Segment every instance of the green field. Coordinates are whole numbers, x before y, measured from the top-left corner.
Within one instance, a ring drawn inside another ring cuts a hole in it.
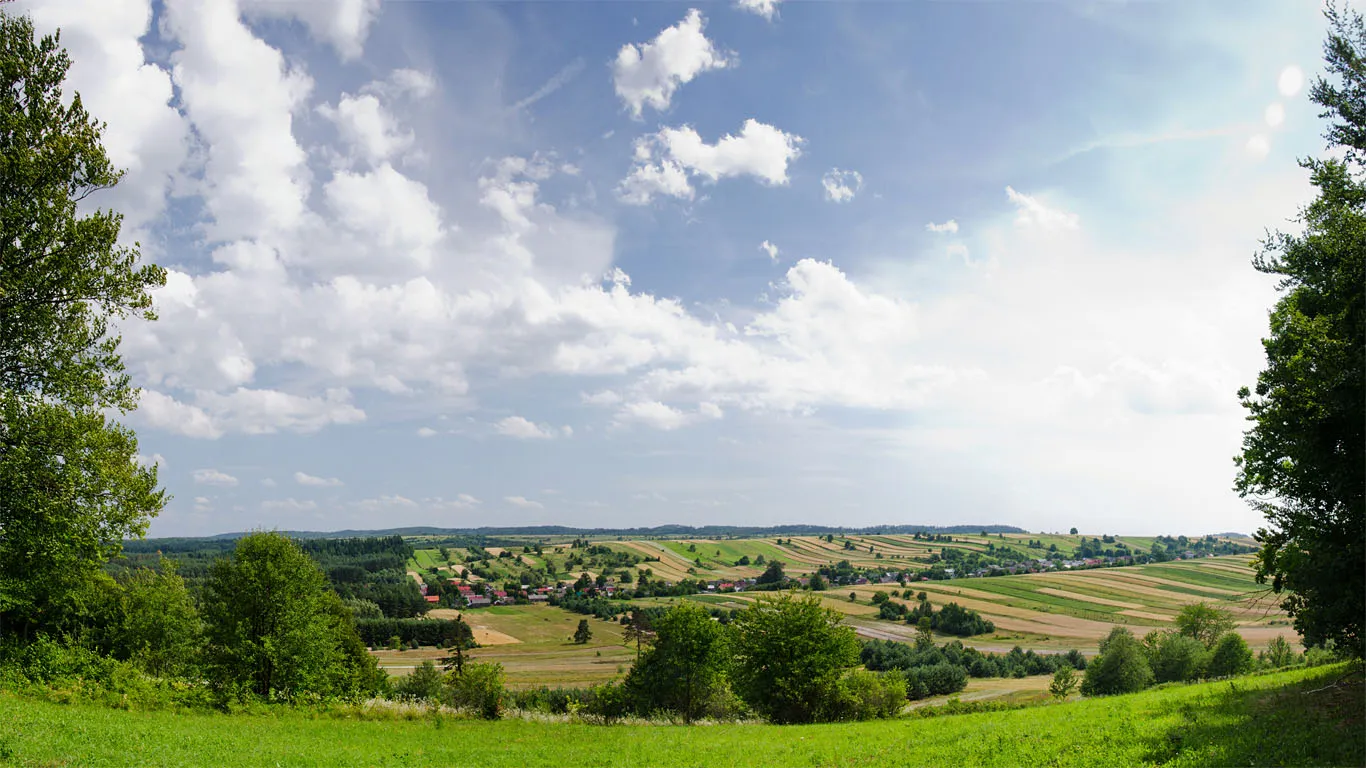
[[[72,765],[219,766],[416,766],[433,765],[530,766],[827,766],[1060,766],[1361,765],[1366,759],[1363,688],[1358,674],[1353,685],[1331,687],[1345,672],[1339,665],[1188,686],[1165,687],[1134,695],[1044,705],[1010,711],[813,726],[727,725],[698,726],[589,724],[511,719],[490,723],[414,712],[409,719],[380,719],[374,714],[279,709],[265,715],[228,715],[197,712],[133,712],[86,704],[57,704],[0,692],[0,763],[22,766]]]

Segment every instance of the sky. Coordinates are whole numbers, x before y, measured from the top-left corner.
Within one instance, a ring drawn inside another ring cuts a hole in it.
[[[84,204],[123,213],[123,239],[169,273],[154,299],[159,320],[124,322],[122,351],[142,404],[123,416],[172,499],[150,527],[154,537],[242,531],[504,526],[1007,524],[1031,530],[1127,534],[1253,532],[1262,521],[1231,488],[1245,421],[1235,391],[1256,381],[1275,283],[1250,265],[1267,230],[1291,230],[1312,189],[1296,158],[1323,155],[1322,124],[1305,93],[1320,69],[1324,19],[1310,0],[1221,3],[1147,2],[379,2],[375,0],[21,0],[6,11],[30,13],[41,32],[59,30],[72,59],[67,85],[106,126],[104,143],[125,179]]]

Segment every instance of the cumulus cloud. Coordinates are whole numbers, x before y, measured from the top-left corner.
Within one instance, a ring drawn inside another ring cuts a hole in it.
[[[360,57],[370,27],[378,14],[381,0],[241,0],[244,11],[253,16],[294,18],[303,23],[314,39],[332,46],[340,57],[347,60]]]
[[[1017,212],[1015,222],[1018,227],[1035,228],[1046,231],[1067,230],[1076,230],[1079,226],[1079,218],[1076,214],[1060,209],[1047,206],[1035,197],[1018,192],[1008,185],[1005,191],[1009,200],[1016,206]]]
[[[310,475],[300,471],[296,471],[293,476],[296,484],[312,487],[339,487],[345,484],[339,478],[327,478]]]
[[[626,44],[620,50],[612,66],[615,91],[634,116],[640,117],[645,106],[660,110],[667,109],[677,88],[704,72],[729,66],[732,62],[702,33],[706,22],[699,10],[691,9],[680,23],[663,30],[650,42],[639,44]]]
[[[507,503],[519,508],[526,509],[543,509],[544,505],[536,501],[528,499],[522,496],[507,496],[503,498]]]
[[[713,403],[707,402],[700,403],[696,411],[686,412],[658,401],[638,401],[626,404],[618,411],[614,423],[621,426],[636,424],[665,431],[670,431],[701,421],[720,419],[724,416],[721,408]]]
[[[826,200],[838,203],[851,201],[861,189],[863,183],[863,179],[860,173],[856,171],[834,168],[821,177]]]
[[[556,436],[556,430],[548,425],[539,425],[520,416],[509,416],[497,422],[494,426],[497,433],[504,436],[520,439],[550,439]]]
[[[298,500],[291,498],[276,500],[266,500],[261,503],[261,509],[265,511],[280,512],[278,511],[292,512],[311,511],[316,510],[318,506],[316,502],[312,500]]]
[[[190,437],[215,439],[228,432],[251,434],[270,434],[282,431],[305,433],[314,432],[330,424],[357,423],[365,419],[364,412],[351,405],[349,392],[338,389],[329,390],[321,397],[298,396],[272,390],[239,388],[229,393],[196,391],[192,403],[184,403],[171,396],[144,388],[136,417],[151,426]]]
[[[777,15],[777,7],[782,0],[736,0],[735,7],[740,10],[758,15],[771,22]]]
[[[759,249],[765,253],[766,253],[772,262],[777,263],[778,259],[779,251],[778,247],[766,239],[760,244]]]
[[[438,434],[437,430],[427,427],[421,427],[416,432],[419,437],[426,438],[432,437]]]
[[[713,183],[723,178],[751,176],[768,185],[782,185],[788,182],[787,168],[801,153],[802,138],[753,119],[747,119],[738,135],[725,135],[713,144],[706,143],[693,127],[667,128],[636,141],[635,167],[618,188],[619,197],[629,204],[646,204],[659,194],[690,200],[694,195],[690,179],[696,176]]]
[[[239,481],[236,477],[212,468],[194,470],[192,474],[193,480],[196,484],[224,487],[230,487],[239,485]]]
[[[935,233],[943,233],[956,234],[959,230],[959,226],[955,220],[950,219],[942,223],[937,223],[931,222],[926,225],[926,230]]]

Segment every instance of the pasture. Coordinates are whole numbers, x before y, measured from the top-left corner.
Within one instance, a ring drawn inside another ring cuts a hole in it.
[[[0,691],[0,762],[14,765],[283,766],[425,766],[429,765],[534,766],[791,766],[795,765],[906,766],[941,765],[1018,766],[1362,765],[1366,760],[1362,685],[1330,687],[1345,671],[1341,666],[1298,670],[1203,684],[1168,686],[1136,694],[992,712],[828,725],[782,726],[751,724],[696,726],[624,724],[610,727],[541,718],[485,722],[411,709],[345,707],[323,710],[272,708],[261,714],[228,715],[201,711],[130,711],[89,704],[61,704]]]

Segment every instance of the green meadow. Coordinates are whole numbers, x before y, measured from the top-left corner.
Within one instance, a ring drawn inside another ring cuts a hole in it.
[[[64,704],[0,692],[0,763],[17,766],[81,765],[96,766],[355,766],[477,765],[482,766],[927,766],[1362,765],[1366,758],[1363,689],[1358,671],[1352,685],[1334,685],[1348,673],[1344,664],[1207,683],[1161,687],[1144,693],[974,714],[953,714],[845,724],[782,726],[750,724],[682,725],[603,725],[515,719],[487,722],[410,710],[408,714],[355,710],[326,711],[280,708],[256,714],[121,710],[90,704]]]

